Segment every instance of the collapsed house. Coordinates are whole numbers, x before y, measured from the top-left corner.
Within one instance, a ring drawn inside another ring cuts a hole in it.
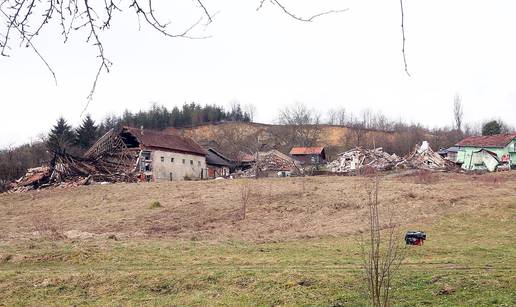
[[[75,157],[65,153],[55,154],[52,160],[40,167],[32,168],[28,169],[25,175],[10,185],[9,192],[21,192],[49,187],[65,187],[85,185],[95,182],[136,182],[137,178],[132,173],[133,166],[131,162],[131,153],[128,152],[123,155],[118,156],[119,160],[115,163],[109,160],[99,160]]]
[[[284,177],[301,174],[302,172],[300,168],[300,162],[287,155],[277,150],[273,149],[265,152],[259,152],[254,155],[254,162],[250,168],[242,172],[242,177]]]
[[[372,168],[379,171],[391,170],[401,159],[395,154],[388,154],[381,148],[371,149],[371,150],[360,147],[357,147],[342,153],[338,154],[338,159],[328,163],[327,167],[331,172],[340,173],[352,173],[365,168]]]
[[[121,163],[126,164],[117,157],[128,155],[132,158],[132,163],[128,163],[132,166],[131,173],[137,176],[139,180],[152,181],[165,181],[195,179],[202,179],[207,178],[206,157],[207,153],[201,146],[191,139],[177,134],[168,134],[156,131],[127,127],[112,129],[98,140],[85,154],[85,158],[99,161],[110,161],[115,164]]]
[[[424,141],[421,145],[416,145],[415,149],[404,157],[400,157],[395,154],[390,154],[386,152],[381,148],[371,149],[366,149],[359,147],[349,150],[338,155],[340,157],[336,160],[328,163],[327,167],[331,172],[340,173],[355,173],[362,169],[371,168],[377,171],[385,171],[393,169],[407,169],[438,170],[449,170],[455,168],[455,164],[453,162],[446,160],[440,155],[431,149],[428,142]]]
[[[455,145],[458,149],[456,162],[461,165],[462,169],[470,171],[485,170],[493,171],[514,168],[516,168],[516,134],[496,134],[498,135],[482,136],[472,136],[464,139]],[[495,166],[495,161],[497,162]]]
[[[81,157],[77,157],[64,153],[56,153],[50,162],[40,167],[29,169],[25,175],[10,186],[10,192],[24,191],[53,186],[61,187],[83,185],[95,182],[125,182],[200,179],[207,178],[206,157],[206,151],[192,140],[178,135],[164,134],[156,131],[125,127],[111,129],[104,135]]]
[[[454,168],[454,163],[445,159],[440,155],[432,150],[429,145],[428,141],[423,141],[421,145],[416,145],[413,151],[404,157],[400,162],[396,164],[396,168],[415,169],[429,170],[433,170],[442,171]]]

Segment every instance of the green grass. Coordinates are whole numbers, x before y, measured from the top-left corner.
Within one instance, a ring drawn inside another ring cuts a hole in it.
[[[265,306],[280,305],[355,306],[368,305],[360,268],[360,254],[354,237],[347,237],[260,244],[244,242],[219,242],[164,240],[147,240],[33,241],[19,241],[15,243],[0,243],[0,305],[135,305],[252,305]],[[394,303],[399,306],[445,305],[454,306],[514,306],[516,302],[516,247],[512,237],[515,232],[513,208],[504,206],[503,210],[486,209],[473,216],[466,214],[448,215],[425,229],[429,236],[424,246],[409,248],[406,261],[395,284]]]

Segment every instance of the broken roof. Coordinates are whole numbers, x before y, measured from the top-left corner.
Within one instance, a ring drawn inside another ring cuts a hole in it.
[[[311,155],[313,154],[318,155],[322,153],[324,149],[324,147],[293,147],[290,152],[291,155]]]
[[[206,160],[207,164],[211,165],[222,166],[228,166],[228,167],[232,166],[232,164],[229,159],[212,148],[209,148],[207,152]]]
[[[454,146],[463,147],[504,147],[508,144],[514,139],[516,138],[516,133],[512,134],[499,134],[487,136],[472,136],[464,139],[459,142]]]
[[[146,147],[182,152],[205,156],[207,153],[202,147],[193,140],[184,136],[168,134],[157,131],[127,127],[123,127],[122,132],[128,132],[136,138],[140,144]]]

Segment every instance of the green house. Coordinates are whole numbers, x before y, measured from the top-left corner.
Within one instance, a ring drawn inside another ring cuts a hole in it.
[[[516,168],[516,134],[496,134],[498,135],[484,136],[474,136],[464,139],[455,145],[458,149],[457,156],[457,163],[461,164],[463,169],[468,170],[487,170],[491,171],[495,170],[498,164],[502,162],[509,163],[511,168]]]

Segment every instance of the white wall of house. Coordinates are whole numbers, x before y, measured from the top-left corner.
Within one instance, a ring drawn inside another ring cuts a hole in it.
[[[182,153],[156,150],[152,150],[152,172],[156,181],[184,180],[186,176],[191,179],[199,179],[203,178],[206,179],[207,175],[206,158],[202,156]]]

